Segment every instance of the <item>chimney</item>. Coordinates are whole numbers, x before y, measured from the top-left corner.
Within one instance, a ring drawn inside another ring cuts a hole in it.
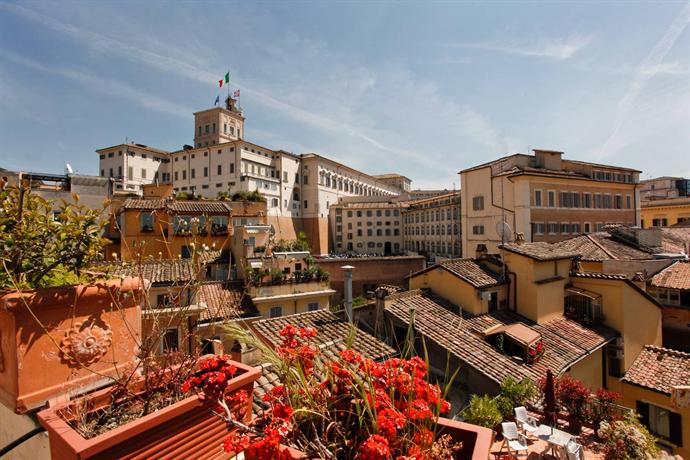
[[[482,260],[486,258],[488,254],[488,250],[485,244],[478,244],[476,248],[475,258],[478,260]]]
[[[345,271],[344,288],[344,303],[348,321],[351,324],[353,324],[353,305],[352,282],[352,271],[355,267],[348,265],[339,267]]]

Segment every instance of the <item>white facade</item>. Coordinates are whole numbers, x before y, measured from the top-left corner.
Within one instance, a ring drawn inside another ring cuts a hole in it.
[[[141,194],[143,185],[150,184],[155,182],[166,183],[171,182],[170,165],[170,152],[152,148],[141,144],[128,143],[97,150],[99,157],[99,173],[101,177],[115,178],[115,191],[126,191]]]

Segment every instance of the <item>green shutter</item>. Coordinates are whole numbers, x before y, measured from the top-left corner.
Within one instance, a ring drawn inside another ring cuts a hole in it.
[[[669,412],[670,432],[670,441],[677,446],[681,447],[683,438],[682,425],[682,418],[680,414],[672,412]]]

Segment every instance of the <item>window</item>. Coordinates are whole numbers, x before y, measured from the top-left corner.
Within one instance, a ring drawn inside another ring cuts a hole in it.
[[[554,207],[556,206],[555,201],[555,191],[548,191],[548,207]]]
[[[223,216],[216,215],[211,217],[211,228],[212,234],[216,235],[223,234],[227,234],[228,218],[227,216]]]
[[[592,197],[590,193],[583,193],[583,207],[586,208],[592,208]]]
[[[281,317],[282,315],[282,306],[273,306],[275,307],[271,307],[269,313],[269,318]]]
[[[534,201],[534,206],[539,207],[543,206],[542,205],[542,191],[540,190],[535,190]]]
[[[548,233],[553,234],[554,234],[558,233],[559,227],[558,223],[548,223]]]
[[[111,177],[112,179],[113,175],[113,168],[109,168],[109,177]]]
[[[203,169],[203,173],[204,177],[208,177],[208,167],[204,167]]]
[[[133,180],[133,168],[132,166],[128,166],[128,176],[127,178],[131,180],[132,178]],[[112,172],[111,173],[111,178],[112,176]],[[112,169],[110,170],[112,171]]]
[[[581,232],[581,228],[580,223],[572,223],[571,226],[571,232],[574,234],[580,234]]]
[[[191,179],[194,179],[195,177],[195,170],[193,167],[190,171],[190,175]]]
[[[149,212],[144,212],[140,214],[140,228],[141,232],[153,232],[153,225],[154,221],[153,214]]]
[[[198,129],[198,135],[201,136],[202,134],[202,126],[199,126]]]
[[[640,401],[637,401],[637,411],[640,415],[642,424],[648,427],[651,433],[678,446],[682,446],[682,419],[680,415],[668,409]]]
[[[570,224],[568,223],[561,223],[560,228],[561,226],[561,233],[566,234],[570,233]]]
[[[630,195],[626,195],[626,207],[627,209],[631,209],[632,205],[631,204],[631,197]]]
[[[303,175],[303,183],[304,185],[308,185],[308,175]]]
[[[473,210],[483,210],[484,208],[484,197],[482,196],[478,196],[473,198]]]
[[[616,195],[614,198],[614,208],[617,209],[623,209],[622,198],[622,196],[620,195]]]
[[[482,225],[477,225],[473,226],[473,234],[476,235],[483,235],[484,233],[484,226]]]
[[[599,323],[603,320],[601,296],[597,294],[575,288],[571,288],[565,298],[564,309],[565,315],[573,319],[589,324]],[[577,290],[578,292],[573,292]]]
[[[230,163],[230,173],[233,174],[235,170],[234,163]]]
[[[120,178],[122,178],[122,166],[118,166],[118,173],[117,177]]]
[[[205,127],[205,133],[207,133],[207,135],[210,131],[210,125],[206,124]]]
[[[304,200],[304,209],[307,209],[308,207],[308,200]]]
[[[102,176],[100,177],[105,177],[105,170],[103,169],[99,170],[101,171],[100,175]]]
[[[665,218],[655,218],[657,219],[653,219],[652,224],[653,227],[666,227],[667,225],[667,219]]]
[[[163,352],[173,352],[179,350],[179,330],[176,328],[168,328],[165,332],[162,337],[161,343]]]
[[[319,303],[317,302],[311,302],[309,303],[308,304],[308,311],[315,311],[319,309]]]
[[[222,165],[217,165],[217,174],[220,175],[222,174]]]
[[[288,181],[288,173],[287,171],[283,171],[283,182],[287,183]]]
[[[584,233],[590,233],[591,231],[591,224],[587,222],[585,223],[584,224]]]
[[[142,168],[141,171],[141,177],[142,179],[146,179],[147,175],[147,172],[145,168]]]
[[[546,227],[544,223],[534,223],[534,230],[535,234],[544,234],[546,229],[545,227]]]

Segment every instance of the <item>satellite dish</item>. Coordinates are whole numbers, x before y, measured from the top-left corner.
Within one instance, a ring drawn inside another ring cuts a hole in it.
[[[69,175],[73,174],[73,170],[70,164],[68,163],[66,163],[65,166],[65,173]]]
[[[511,228],[508,223],[504,222],[498,222],[496,225],[496,232],[503,242],[509,242],[513,240],[513,233]]]

